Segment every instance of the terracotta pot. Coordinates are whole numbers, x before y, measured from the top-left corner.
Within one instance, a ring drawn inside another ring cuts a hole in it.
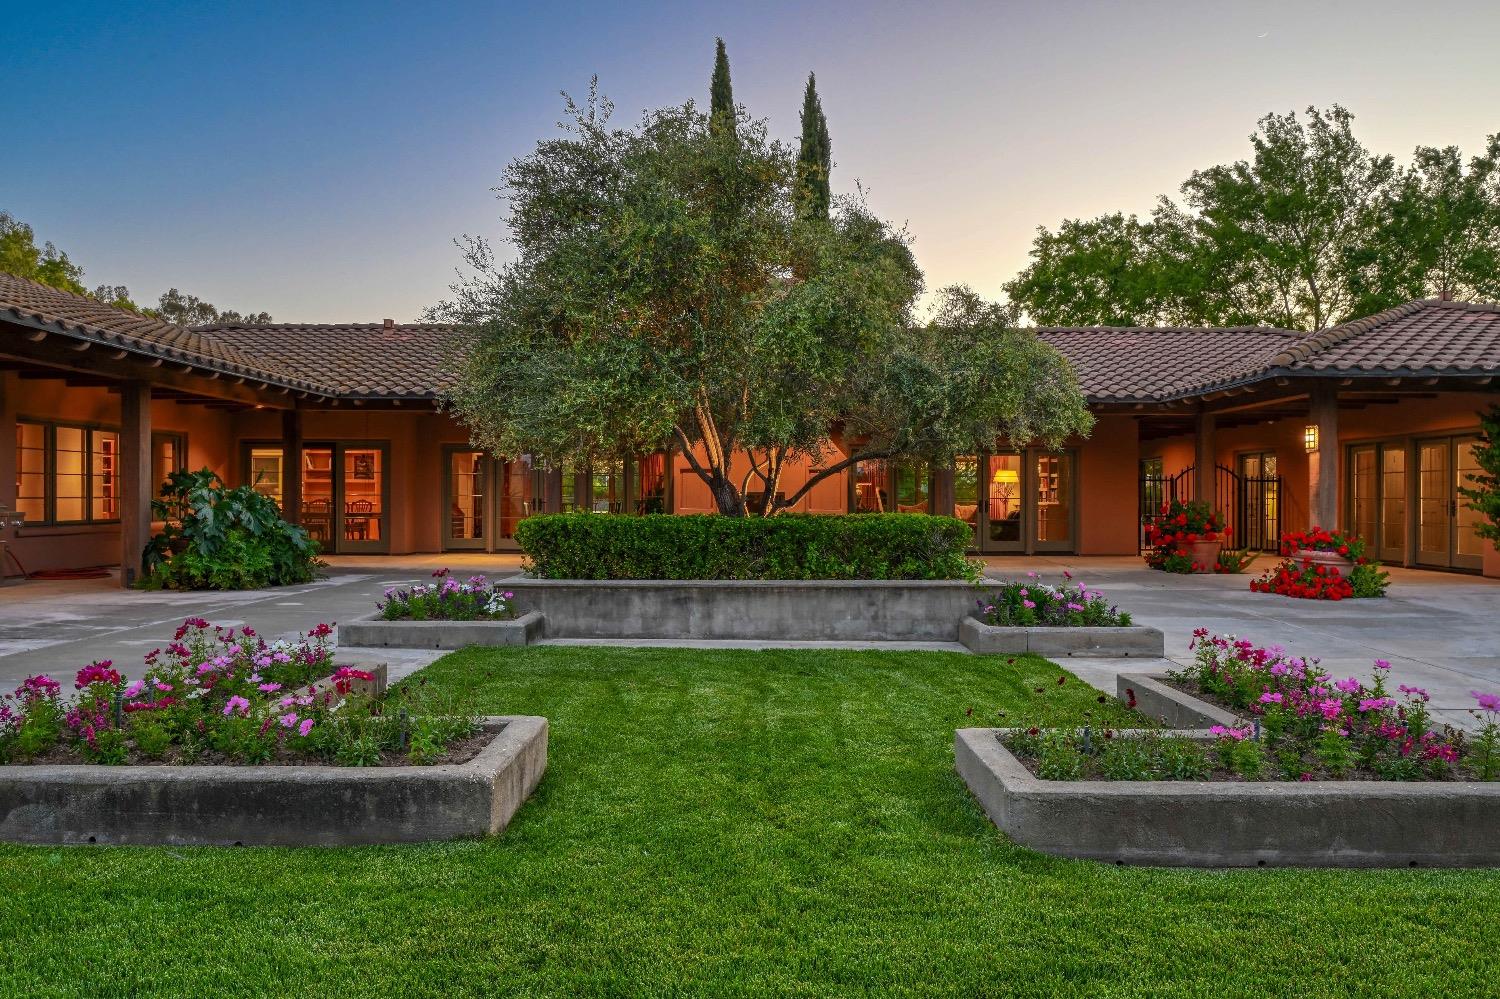
[[[1314,566],[1321,565],[1338,568],[1342,574],[1353,565],[1351,560],[1333,551],[1302,549],[1290,557],[1299,565],[1310,560]]]
[[[1218,540],[1199,540],[1190,543],[1186,546],[1194,563],[1199,567],[1193,571],[1203,573],[1212,573],[1216,564],[1222,542]]]

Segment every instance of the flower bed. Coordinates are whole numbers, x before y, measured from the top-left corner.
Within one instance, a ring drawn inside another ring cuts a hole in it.
[[[1150,550],[1145,557],[1148,567],[1162,571],[1185,574],[1225,571],[1219,560],[1220,545],[1231,537],[1222,514],[1202,500],[1186,501],[1175,500],[1161,507],[1161,517],[1150,520],[1144,527]]]
[[[1026,581],[1006,581],[988,595],[977,600],[978,618],[988,625],[1005,627],[1128,627],[1132,623],[1130,615],[1108,602],[1102,593],[1074,580],[1069,572],[1064,571],[1064,583],[1056,586],[1042,582],[1039,573],[1028,572]]]
[[[1314,528],[1306,532],[1287,532],[1282,535],[1280,549],[1284,560],[1250,583],[1251,591],[1307,599],[1337,600],[1385,596],[1389,575],[1380,568],[1380,563],[1367,557],[1367,543],[1357,535]]]
[[[75,695],[65,700],[60,682],[45,676],[29,676],[15,692],[0,698],[0,764],[303,764],[316,761],[346,766],[453,763],[471,757],[482,742],[477,719],[457,712],[413,716],[373,690],[374,673],[335,665],[330,638],[334,628],[322,623],[296,642],[267,642],[250,629],[224,629],[201,619],[189,619],[178,629],[171,643],[146,655],[144,676],[127,683],[108,661],[86,665],[74,676]]]
[[[1429,694],[1419,687],[1398,684],[1399,699],[1387,690],[1389,663],[1377,659],[1371,685],[1352,677],[1333,679],[1312,660],[1291,655],[1279,647],[1260,648],[1232,637],[1212,636],[1201,628],[1194,634],[1195,663],[1170,675],[1173,682],[1209,703],[1238,713],[1244,724],[1213,726],[1215,756],[1224,768],[1246,779],[1316,780],[1370,779],[1400,781],[1443,780],[1495,780],[1500,777],[1500,695],[1474,693],[1482,728],[1472,736],[1450,726],[1434,726],[1428,708]]]
[[[958,640],[976,654],[1009,654],[1029,652],[1047,656],[1119,657],[1161,657],[1164,653],[1164,635],[1157,629],[1133,625],[1129,614],[1110,604],[1100,592],[1073,581],[1070,573],[1064,572],[1065,584],[1055,586],[1041,582],[1038,573],[1031,572],[1025,581],[1006,581],[995,591],[977,600],[974,614],[961,621]]]
[[[499,582],[491,583],[485,575],[473,575],[463,582],[452,576],[449,569],[443,568],[431,573],[436,583],[418,584],[406,589],[389,588],[384,591],[384,600],[376,604],[380,620],[443,621],[508,620],[514,618],[513,593]]]

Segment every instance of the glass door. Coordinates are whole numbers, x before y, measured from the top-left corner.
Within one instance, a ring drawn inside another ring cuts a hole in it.
[[[341,503],[335,506],[336,519],[341,520],[338,543],[340,552],[385,551],[389,548],[386,515],[386,451],[384,445],[339,445],[339,455]]]
[[[1482,563],[1482,545],[1476,531],[1478,519],[1462,502],[1457,490],[1459,486],[1468,484],[1468,477],[1479,470],[1472,455],[1473,436],[1424,440],[1417,443],[1418,469],[1418,539],[1417,562],[1423,565],[1445,568],[1479,569]]]
[[[1407,448],[1404,443],[1380,446],[1380,485],[1379,530],[1376,541],[1377,552],[1380,559],[1392,562],[1404,562],[1407,556],[1408,510]]]
[[[992,454],[987,457],[985,477],[986,491],[984,508],[982,512],[982,550],[992,552],[1025,551],[1027,537],[1025,499],[1027,493],[1023,486],[1023,456],[1019,453]]]
[[[1074,517],[1073,456],[1071,452],[1038,452],[1033,452],[1035,473],[1034,484],[1035,511],[1033,551],[1071,551],[1074,546]]]
[[[335,508],[334,449],[332,445],[304,446],[302,453],[302,526],[325,553],[339,550],[336,543],[338,519]],[[281,459],[279,449],[276,453],[278,469]],[[252,451],[252,462],[256,459]]]
[[[500,538],[509,541],[513,540],[517,525],[525,518],[542,511],[544,504],[544,482],[546,473],[535,466],[528,456],[519,459],[503,462],[500,478]]]
[[[1355,533],[1368,540],[1371,545],[1377,544],[1379,519],[1378,512],[1379,478],[1377,472],[1378,449],[1374,444],[1350,448],[1349,481],[1350,524]]]
[[[464,448],[446,448],[447,465],[444,526],[444,548],[452,550],[484,548],[488,539],[487,530],[487,505],[489,497],[488,485],[490,464],[485,452]]]

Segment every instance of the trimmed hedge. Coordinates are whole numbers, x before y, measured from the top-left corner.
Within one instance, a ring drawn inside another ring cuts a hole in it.
[[[660,514],[630,515],[581,513],[532,516],[519,522],[515,535],[534,575],[547,579],[973,579],[976,573],[964,553],[973,540],[971,527],[957,518],[914,514],[780,515],[771,518]]]

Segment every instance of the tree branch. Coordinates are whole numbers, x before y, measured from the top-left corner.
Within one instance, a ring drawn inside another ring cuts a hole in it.
[[[806,483],[782,505],[787,508],[795,506],[816,484],[862,461],[888,458],[897,453],[894,449],[877,449],[879,450],[857,452],[809,477]]]

